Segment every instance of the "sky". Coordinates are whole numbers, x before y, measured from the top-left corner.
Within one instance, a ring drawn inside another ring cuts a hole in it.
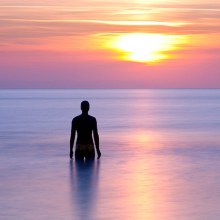
[[[0,0],[0,88],[128,88],[220,88],[220,0],[187,0],[183,1],[159,0],[69,0],[36,0],[32,1],[26,0]]]

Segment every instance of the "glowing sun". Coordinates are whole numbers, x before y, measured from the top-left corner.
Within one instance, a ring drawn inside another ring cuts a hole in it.
[[[161,60],[170,58],[170,56],[167,51],[169,51],[177,49],[177,44],[181,42],[183,40],[179,38],[181,37],[176,36],[157,34],[156,34],[131,33],[133,34],[127,34],[121,35],[116,37],[111,44],[113,48],[119,52],[120,56],[121,59],[139,62],[144,62],[149,63],[158,62]]]

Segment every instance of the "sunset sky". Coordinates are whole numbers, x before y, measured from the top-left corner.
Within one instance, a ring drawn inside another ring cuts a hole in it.
[[[220,88],[220,0],[187,0],[183,1],[159,0],[149,1],[141,0],[35,0],[0,0],[0,88]]]

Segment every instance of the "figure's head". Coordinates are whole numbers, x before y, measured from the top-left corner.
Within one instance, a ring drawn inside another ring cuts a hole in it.
[[[88,113],[89,109],[90,106],[88,101],[82,101],[81,104],[81,109],[83,113]]]

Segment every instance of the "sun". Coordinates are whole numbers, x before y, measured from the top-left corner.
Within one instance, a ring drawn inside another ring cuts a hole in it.
[[[179,36],[156,34],[133,33],[129,33],[131,34],[125,34],[117,36],[111,43],[112,48],[114,48],[120,55],[120,59],[125,60],[133,61],[137,62],[150,63],[160,62],[162,60],[171,58],[167,51],[171,51],[177,49],[177,45],[181,40]]]

